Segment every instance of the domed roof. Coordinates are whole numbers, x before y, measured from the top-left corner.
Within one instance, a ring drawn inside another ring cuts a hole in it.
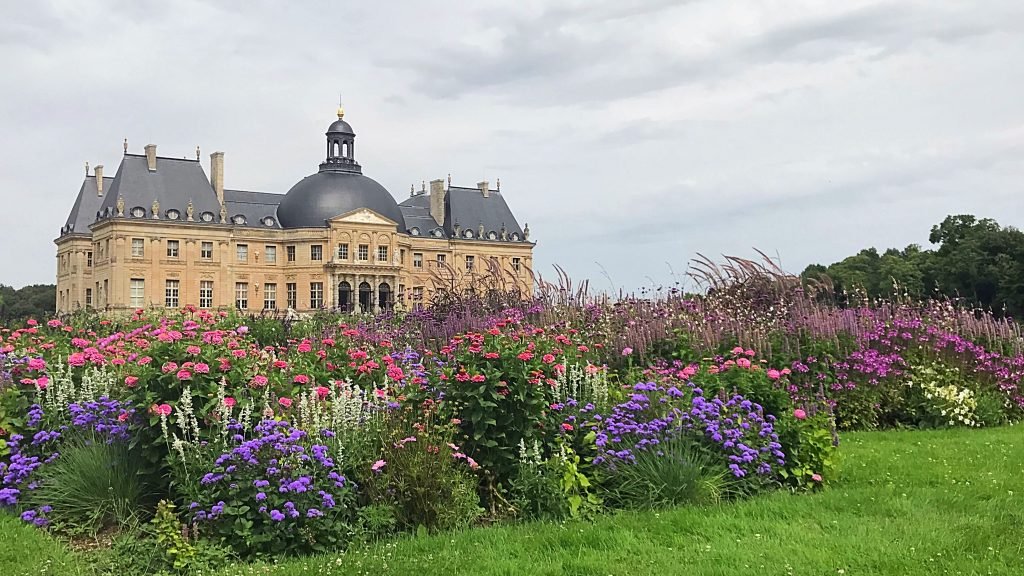
[[[400,230],[405,230],[403,217],[395,199],[382,185],[370,178],[357,173],[337,171],[321,171],[305,178],[293,186],[282,200],[277,211],[278,220],[283,228],[325,227],[327,220],[357,209],[366,208],[396,222]]]
[[[374,180],[362,175],[362,170],[354,156],[354,146],[355,134],[350,125],[342,119],[344,112],[339,106],[338,119],[331,124],[327,132],[327,156],[317,173],[308,176],[293,186],[281,201],[277,210],[277,218],[282,228],[327,227],[327,220],[357,209],[366,208],[396,222],[399,230],[405,231],[404,219],[395,199],[384,187]]]

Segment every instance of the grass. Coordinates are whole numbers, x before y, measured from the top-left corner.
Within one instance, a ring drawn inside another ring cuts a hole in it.
[[[381,574],[584,575],[684,574],[689,575],[951,575],[1024,574],[1024,430],[1010,427],[998,429],[859,433],[843,437],[843,478],[828,490],[814,495],[775,494],[720,506],[612,515],[593,523],[529,524],[470,530],[463,533],[401,539],[332,556],[302,558],[270,564],[234,565],[217,576],[276,576]],[[48,573],[53,574],[67,554],[43,536],[6,521],[0,524],[0,544],[12,539],[36,550],[32,566],[13,563],[14,569],[4,569],[4,561],[23,561],[22,553],[0,552],[0,574],[37,574],[43,553],[56,555]]]

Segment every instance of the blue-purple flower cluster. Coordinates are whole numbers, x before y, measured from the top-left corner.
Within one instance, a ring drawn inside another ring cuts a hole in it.
[[[48,420],[43,408],[37,404],[32,405],[27,413],[26,430],[37,430],[28,441],[22,434],[12,434],[7,442],[10,454],[6,462],[0,461],[0,506],[18,508],[25,492],[36,490],[40,485],[35,478],[38,469],[60,458],[60,443],[64,437],[75,435],[85,435],[89,440],[102,441],[107,443],[126,442],[129,437],[128,427],[135,411],[128,402],[111,399],[104,396],[95,401],[69,404],[67,414],[55,414],[49,421],[52,429],[41,428]],[[44,505],[37,508],[23,510],[20,515],[23,520],[39,526],[47,525],[50,506]]]
[[[251,524],[253,533],[274,533],[276,538],[299,541],[321,528],[330,529],[327,525],[320,527],[309,522],[329,516],[346,515],[349,511],[344,504],[354,488],[339,469],[327,444],[333,434],[323,431],[318,438],[286,422],[267,419],[254,426],[250,439],[244,439],[241,425],[233,421],[227,425],[235,445],[215,458],[209,470],[200,479],[192,495],[194,500],[189,507],[192,521],[206,525],[210,530],[230,532],[239,517]],[[301,534],[297,529],[300,523],[303,530]]]
[[[664,441],[687,434],[701,441],[714,452],[722,455],[732,475],[737,478],[772,476],[774,467],[785,465],[785,455],[774,428],[775,416],[765,415],[761,406],[740,396],[706,398],[701,388],[691,385],[682,389],[653,382],[645,382],[634,385],[627,401],[615,406],[609,415],[595,418],[596,444],[600,453],[593,461],[611,466],[633,463],[637,450],[650,450],[660,454],[658,446]]]

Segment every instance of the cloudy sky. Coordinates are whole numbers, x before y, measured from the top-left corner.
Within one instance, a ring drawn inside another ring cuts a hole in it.
[[[209,151],[225,150],[227,187],[282,193],[317,168],[339,93],[358,136],[358,161],[400,200],[412,184],[450,174],[458,186],[500,178],[508,203],[534,233],[538,271],[550,276],[555,263],[602,289],[670,283],[680,276],[695,253],[752,256],[754,247],[779,257],[784,268],[797,272],[810,262],[831,262],[871,245],[881,248],[926,242],[929,228],[951,212],[993,217],[1005,225],[1024,226],[1024,3],[1019,0],[666,1],[588,0],[455,3],[418,0],[384,2],[0,1],[0,83],[0,284],[54,282],[55,239],[80,187],[86,161],[116,170],[125,137],[134,153],[155,142],[161,156],[190,156],[201,145],[206,171]]]

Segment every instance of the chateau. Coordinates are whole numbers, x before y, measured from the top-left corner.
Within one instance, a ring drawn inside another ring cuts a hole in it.
[[[252,312],[287,309],[303,312],[324,309],[375,311],[396,306],[421,307],[438,287],[460,288],[477,281],[530,291],[533,243],[529,238],[529,225],[521,228],[501,193],[484,180],[474,188],[451,186],[451,178],[434,180],[400,203],[379,183],[364,175],[355,157],[355,134],[341,107],[326,133],[326,157],[317,172],[299,181],[285,194],[225,189],[224,153],[211,153],[208,179],[196,154],[196,160],[158,157],[155,145],[146,145],[144,155],[129,154],[127,145],[114,177],[106,177],[102,165],[86,176],[73,207],[57,239],[57,312],[94,308],[110,310],[161,307],[235,308]]]

